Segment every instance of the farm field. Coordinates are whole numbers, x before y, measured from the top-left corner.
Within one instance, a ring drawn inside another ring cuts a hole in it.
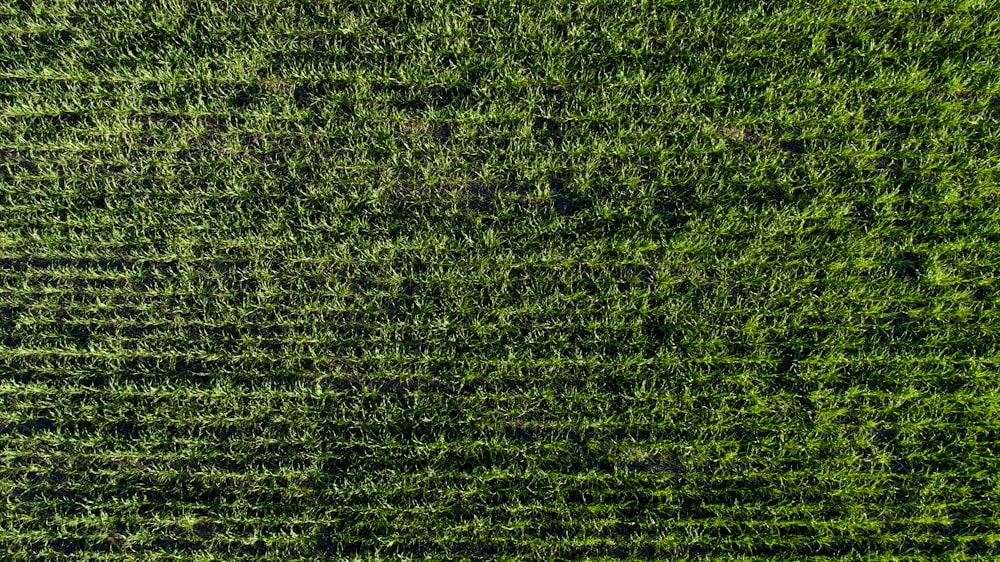
[[[0,0],[0,560],[306,561],[311,560],[1000,560],[1000,6],[988,0],[579,1]]]

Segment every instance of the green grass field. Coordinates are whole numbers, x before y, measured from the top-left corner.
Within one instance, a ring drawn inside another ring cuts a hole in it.
[[[442,1],[4,0],[0,13],[0,560],[850,560],[1000,560],[1000,42],[1000,6],[994,1],[819,0],[815,1]]]

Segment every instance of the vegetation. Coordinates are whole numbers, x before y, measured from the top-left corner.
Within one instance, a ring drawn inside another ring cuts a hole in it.
[[[967,560],[1000,558],[1000,376],[997,274],[1000,269],[1000,9],[987,0],[653,1],[454,2],[0,0],[0,558],[6,560],[626,559],[729,560]]]

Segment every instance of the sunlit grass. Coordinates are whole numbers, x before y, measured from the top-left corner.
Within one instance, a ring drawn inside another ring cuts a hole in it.
[[[997,272],[1000,268],[997,172],[1000,167],[1000,12],[989,2],[495,2],[0,2],[0,497],[0,560],[628,559],[741,560],[970,560],[1000,557]]]

